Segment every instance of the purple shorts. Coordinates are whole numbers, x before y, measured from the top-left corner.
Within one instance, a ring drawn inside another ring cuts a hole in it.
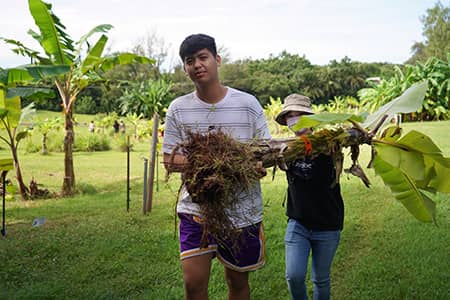
[[[262,222],[257,224],[242,228],[242,233],[238,240],[238,249],[235,251],[231,246],[231,242],[217,243],[213,237],[208,237],[208,244],[205,248],[200,248],[203,229],[199,217],[190,214],[180,213],[178,214],[180,221],[179,227],[180,249],[180,256],[182,260],[192,257],[202,255],[209,253],[213,253],[224,266],[230,269],[240,272],[252,271],[258,269],[263,266],[265,262],[264,243],[264,232]]]

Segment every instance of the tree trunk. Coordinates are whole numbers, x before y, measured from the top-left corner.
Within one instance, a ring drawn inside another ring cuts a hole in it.
[[[11,145],[11,150],[13,157],[15,170],[16,172],[16,179],[18,183],[19,188],[19,192],[23,201],[28,199],[28,190],[25,184],[24,184],[19,162],[18,158],[17,149],[15,145]]]
[[[42,154],[45,155],[48,153],[47,148],[46,141],[47,143],[47,134],[43,134],[42,139]]]
[[[75,178],[73,160],[74,131],[73,117],[73,106],[71,106],[65,115],[65,127],[64,150],[65,157],[64,160],[65,174],[63,183],[62,192],[63,196],[73,195],[75,190]]]

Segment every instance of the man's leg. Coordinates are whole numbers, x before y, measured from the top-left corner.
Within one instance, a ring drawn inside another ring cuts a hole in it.
[[[250,299],[250,290],[248,280],[248,272],[238,272],[231,269],[225,267],[225,274],[226,280],[228,287],[229,292],[228,293],[228,300],[246,300]]]
[[[258,223],[244,228],[242,228],[241,234],[238,238],[238,244],[236,249],[232,241],[226,241],[220,244],[218,248],[217,256],[219,260],[224,266],[225,276],[229,291],[228,296],[229,299],[250,299],[249,276],[249,271],[257,270],[263,266],[265,262],[264,247],[264,232],[262,223]]]
[[[185,299],[190,300],[199,300],[208,299],[208,284],[210,275],[211,261],[215,254],[217,246],[213,243],[209,244],[206,248],[200,248],[203,231],[200,218],[192,215],[179,213],[178,215],[180,219],[180,232],[179,236],[180,240],[180,254],[182,266],[185,292]]]
[[[210,274],[211,262],[213,257],[213,253],[207,253],[202,255],[190,257],[182,260],[182,265],[184,282],[185,294],[185,300],[208,300],[208,286]]]

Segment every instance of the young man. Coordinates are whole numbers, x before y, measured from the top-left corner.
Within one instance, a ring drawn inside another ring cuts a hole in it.
[[[164,161],[170,171],[179,171],[186,158],[180,154],[175,155],[173,163],[169,165],[170,155],[175,146],[186,139],[188,131],[207,132],[211,130],[222,130],[241,142],[257,139],[269,139],[270,137],[262,107],[254,96],[223,85],[219,82],[218,69],[222,60],[217,53],[215,41],[212,37],[202,34],[195,34],[187,37],[180,46],[180,55],[185,71],[195,85],[195,91],[174,100],[170,105],[166,115],[164,139],[163,143]],[[217,243],[212,237],[207,247],[201,247],[202,229],[200,208],[191,199],[185,188],[182,189],[177,207],[177,211],[180,221],[180,247],[186,299],[208,299],[208,286],[212,258],[217,257],[224,267],[229,299],[250,299],[250,290],[248,280],[248,272],[260,268],[264,263],[264,244],[262,222],[262,207],[261,191],[259,183],[253,188],[238,194],[239,206],[229,213],[234,226],[242,230],[238,253],[230,251],[230,247],[224,247],[222,243]]]
[[[313,284],[313,299],[330,300],[330,273],[332,262],[338,246],[344,218],[344,206],[339,183],[332,185],[336,178],[336,171],[331,156],[321,154],[313,159],[308,157],[288,163],[286,172],[288,184],[287,203],[286,213],[288,221],[285,238],[286,252],[286,277],[290,295],[292,300],[308,300],[307,291],[305,283],[310,253],[312,257],[311,270],[311,277]],[[290,128],[298,122],[302,115],[312,114],[311,101],[308,97],[297,94],[292,94],[285,98],[283,109],[275,119],[279,124]],[[311,129],[303,128],[293,133],[299,137],[312,133]]]

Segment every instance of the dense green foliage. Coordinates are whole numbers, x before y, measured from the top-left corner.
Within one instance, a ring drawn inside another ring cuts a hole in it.
[[[424,42],[415,42],[412,47],[413,56],[406,63],[414,63],[418,61],[424,62],[429,58],[434,57],[443,60],[447,60],[447,55],[450,51],[450,5],[444,5],[439,1],[431,8],[427,9],[426,14],[421,19],[423,26],[423,32]]]

